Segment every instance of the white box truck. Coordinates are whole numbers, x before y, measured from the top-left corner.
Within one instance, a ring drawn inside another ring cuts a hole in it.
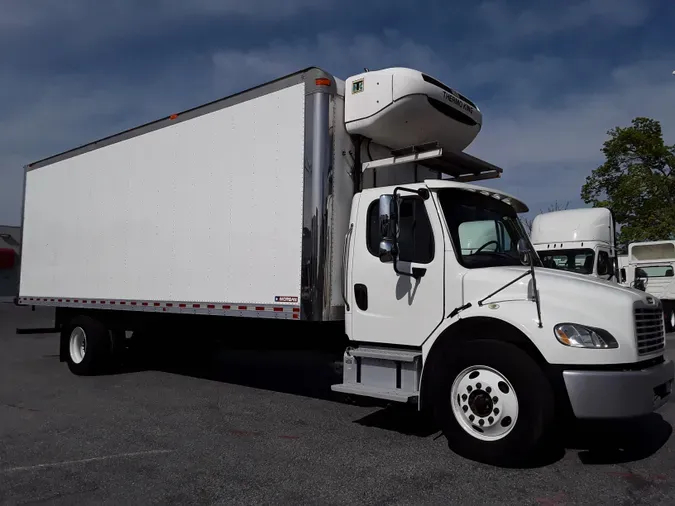
[[[629,244],[627,257],[621,274],[623,283],[629,286],[638,286],[661,301],[663,306],[666,332],[675,332],[675,240],[653,241],[637,242]]]
[[[615,222],[611,211],[606,208],[583,208],[548,212],[537,215],[533,221],[530,239],[542,262],[545,267],[564,270],[618,282],[618,265],[615,242]]]
[[[650,414],[669,400],[674,364],[665,358],[660,302],[643,292],[568,273],[543,269],[517,216],[528,207],[515,197],[470,182],[499,176],[503,169],[463,153],[482,127],[482,112],[468,98],[423,72],[400,67],[366,72],[343,81],[317,68],[310,68],[243,92],[26,166],[19,304],[56,307],[55,325],[61,332],[61,358],[78,375],[106,371],[126,333],[155,327],[181,329],[188,343],[207,325],[236,340],[248,338],[231,324],[237,318],[289,319],[283,324],[314,329],[317,342],[327,339],[323,323],[340,322],[350,342],[344,353],[343,382],[332,387],[337,392],[410,403],[433,414],[453,450],[474,459],[499,464],[526,460],[549,438],[563,417],[616,419]],[[475,223],[491,225],[484,243],[464,251],[478,228]]]

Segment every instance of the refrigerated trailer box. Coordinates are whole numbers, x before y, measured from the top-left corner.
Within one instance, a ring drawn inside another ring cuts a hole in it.
[[[517,216],[528,207],[510,194],[471,183],[499,177],[503,169],[463,152],[482,128],[482,113],[471,100],[430,75],[412,69],[394,68],[362,73],[343,81],[317,68],[310,68],[243,92],[77,148],[26,166],[19,304],[56,306],[55,326],[60,332],[60,356],[75,374],[96,374],[110,369],[124,352],[127,334],[174,331],[188,342],[210,330],[238,341],[249,337],[231,324],[245,317],[309,331],[318,344],[327,338],[326,325],[339,321],[350,344],[344,352],[343,382],[332,386],[336,392],[414,404],[432,412],[453,450],[483,462],[514,463],[530,457],[564,418],[622,418],[649,414],[669,400],[674,364],[664,356],[665,341],[659,301],[643,292],[569,273],[544,270]]]

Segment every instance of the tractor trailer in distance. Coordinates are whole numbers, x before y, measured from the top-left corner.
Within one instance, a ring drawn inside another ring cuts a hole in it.
[[[76,375],[100,374],[112,366],[127,334],[168,329],[179,332],[188,343],[209,329],[235,340],[246,340],[237,319],[268,319],[284,328],[308,329],[320,344],[337,321],[350,343],[344,352],[343,382],[333,385],[333,391],[410,404],[433,413],[452,450],[476,460],[500,465],[528,459],[548,440],[564,417],[615,419],[650,414],[669,400],[674,364],[663,356],[665,345],[660,302],[646,293],[567,272],[543,269],[517,214],[528,210],[516,197],[473,183],[500,176],[502,169],[463,152],[482,129],[482,113],[470,99],[424,72],[399,67],[366,72],[343,81],[317,68],[310,68],[237,94],[133,129],[26,166],[19,304],[56,307],[55,326],[61,331],[61,358]]]

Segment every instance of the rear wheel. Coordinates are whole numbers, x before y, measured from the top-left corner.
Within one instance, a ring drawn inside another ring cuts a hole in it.
[[[505,342],[490,340],[472,340],[444,349],[444,362],[434,370],[432,399],[434,415],[448,441],[450,449],[467,458],[494,465],[521,465],[532,459],[548,440],[553,428],[554,414],[554,398],[550,383],[534,360],[525,352],[516,346]]]
[[[75,375],[93,375],[106,372],[112,364],[113,352],[113,343],[112,336],[103,324],[87,316],[79,316],[74,318],[63,328],[61,339],[63,339],[66,350],[66,360],[69,368]]]

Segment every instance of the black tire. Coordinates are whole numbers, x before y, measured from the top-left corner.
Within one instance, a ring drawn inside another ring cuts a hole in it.
[[[672,324],[675,317],[675,303],[671,302],[665,302],[664,305],[664,314],[665,332],[668,333],[675,332],[675,325]]]
[[[554,429],[555,411],[554,395],[549,381],[535,361],[523,350],[509,343],[493,340],[471,340],[448,346],[442,352],[442,361],[433,369],[432,386],[432,406],[434,417],[445,435],[450,449],[465,458],[492,465],[513,467],[526,465],[546,448]],[[497,441],[483,441],[469,434],[458,421],[453,412],[451,404],[451,390],[453,382],[462,371],[471,366],[487,366],[497,371],[511,383],[518,400],[518,417],[510,433]]]
[[[88,316],[76,316],[63,329],[61,337],[65,349],[66,361],[71,372],[80,376],[88,376],[102,374],[110,371],[113,361],[113,340],[109,331],[102,323]],[[78,363],[74,358],[71,348],[71,337],[76,329],[82,329],[86,337],[86,345],[84,355]]]

